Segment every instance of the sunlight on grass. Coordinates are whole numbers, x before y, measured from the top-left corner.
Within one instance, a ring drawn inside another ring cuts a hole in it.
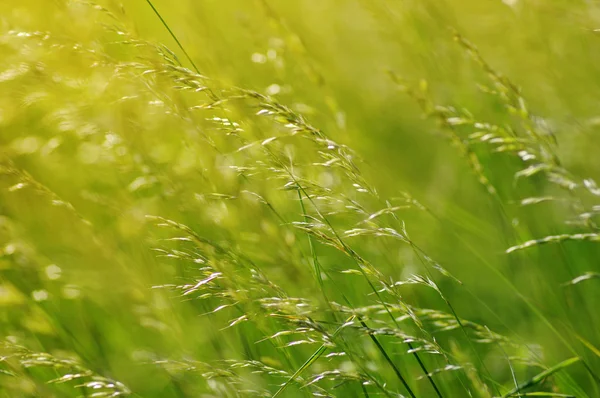
[[[332,397],[594,397],[600,395],[598,288],[600,166],[597,104],[599,100],[600,8],[586,1],[392,1],[320,2],[310,0],[142,1],[6,1],[0,5],[0,397]]]

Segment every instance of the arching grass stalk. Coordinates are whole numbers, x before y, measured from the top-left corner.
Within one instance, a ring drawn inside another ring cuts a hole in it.
[[[160,21],[165,28],[181,50],[196,72],[196,73],[200,74],[199,70],[192,59],[174,33],[169,26],[160,13],[153,4],[151,0],[146,0],[146,1]]]
[[[296,186],[301,203],[304,216],[308,217],[303,202],[303,195],[309,200],[321,218],[327,223],[346,252],[357,264],[360,271],[372,290],[376,295],[398,329],[399,325],[383,299],[363,269],[363,265],[355,258],[355,253],[346,245],[325,216],[320,211],[312,199],[290,170],[278,158],[270,149],[265,148],[266,152],[270,155],[275,162],[286,171]],[[375,342],[378,349],[382,354],[386,360],[392,367],[396,375],[413,398],[416,398],[410,387],[383,347],[373,335],[369,337]],[[422,369],[432,384],[438,396],[442,398],[441,393],[420,359],[416,351],[413,350],[413,346],[408,342],[413,355],[417,357]],[[319,348],[307,361],[306,367],[313,363],[322,353]],[[316,258],[316,253],[312,244],[312,237],[309,236],[311,247],[311,251],[313,255],[313,259],[318,265],[318,258]],[[305,369],[304,364],[296,373]],[[322,277],[318,280],[322,285]],[[320,267],[315,267],[315,272],[318,268],[320,272]],[[361,321],[364,327],[368,326]],[[316,353],[319,356],[315,357]]]
[[[401,381],[407,391],[412,398],[416,398],[416,397],[408,384],[397,367],[391,359],[381,344],[378,340],[373,334],[369,334],[369,336],[380,352],[381,352],[385,359],[392,368],[397,376]],[[359,321],[363,327],[368,328],[367,324],[363,320],[359,318]],[[439,392],[436,386],[436,391],[439,395]]]
[[[310,249],[315,277],[318,283],[324,299],[329,307],[331,308],[329,300],[326,293],[323,281],[321,267],[311,235],[307,234],[308,238],[309,248]],[[305,208],[302,195],[300,191],[298,191],[298,195],[302,211],[305,221],[309,221],[309,218]],[[332,311],[333,316],[335,317],[335,312]]]
[[[462,321],[459,317],[455,310],[453,305],[449,301],[434,282],[435,287],[434,288],[439,295],[446,304],[467,340],[471,349],[474,353],[478,361],[487,374],[490,380],[493,380],[491,373],[480,356],[466,330]],[[433,281],[433,277],[429,269],[428,262],[421,256],[425,255],[422,249],[420,249],[412,240],[408,240],[409,244],[417,256],[424,267],[427,274]],[[495,390],[498,395],[500,393],[493,384]]]
[[[310,196],[288,168],[278,160],[276,156],[267,148],[267,151],[273,158],[287,173],[297,187],[300,199],[302,202],[302,193],[310,201],[320,218],[327,224],[346,253],[357,263],[359,271],[365,279],[374,293],[382,304],[386,312],[392,320],[396,327],[400,327],[395,318],[390,311],[389,308],[381,296],[379,292],[363,269],[364,262],[356,258],[357,254],[343,241],[333,226],[325,216],[320,211]],[[421,369],[429,381],[439,398],[443,398],[442,394],[425,365],[411,343],[407,342],[409,349],[417,361]],[[410,391],[408,385],[381,345],[377,342],[377,347],[392,366],[396,374],[405,386]],[[306,215],[303,203],[302,205],[303,211]]]
[[[327,218],[322,214],[312,199],[301,184],[297,180],[293,174],[286,167],[285,169],[296,185],[299,190],[304,194],[311,203],[319,216],[329,227],[334,234],[336,238],[347,254],[355,261],[358,266],[359,271],[363,276],[371,289],[375,294],[384,307],[387,313],[398,328],[400,328],[396,320],[378,291],[375,287],[363,268],[364,265],[356,258],[356,253],[350,248],[346,244],[341,238]],[[414,396],[406,381],[392,362],[390,358],[381,345],[377,342],[377,346],[387,360],[393,367],[396,374],[412,396]],[[441,394],[432,379],[429,377],[429,379],[435,387],[436,392],[441,398]],[[414,350],[412,354],[417,354]],[[371,336],[372,340],[375,336]],[[425,373],[429,376],[429,372]]]

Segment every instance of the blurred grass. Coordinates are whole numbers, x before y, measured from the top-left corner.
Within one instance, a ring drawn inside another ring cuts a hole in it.
[[[573,356],[582,359],[535,383],[540,392],[598,397],[598,355],[588,347],[600,347],[597,279],[562,285],[587,272],[599,272],[597,242],[569,241],[506,254],[507,248],[552,234],[598,233],[594,225],[568,225],[573,209],[560,201],[520,207],[520,199],[548,195],[580,198],[586,210],[597,203],[575,189],[563,193],[539,175],[515,180],[523,162],[516,156],[498,154],[483,145],[474,149],[498,195],[489,196],[468,163],[435,121],[389,77],[390,70],[414,88],[427,84],[427,95],[434,104],[452,106],[496,125],[518,125],[502,100],[479,91],[478,84],[489,84],[485,72],[454,39],[453,28],[476,45],[486,62],[521,88],[531,113],[539,116],[555,135],[562,166],[580,178],[600,179],[598,105],[599,10],[595,3],[586,1],[326,1],[153,1],[213,90],[225,98],[233,86],[264,93],[302,115],[328,138],[354,149],[361,175],[380,195],[375,199],[356,193],[346,173],[316,169],[320,142],[291,137],[278,140],[272,154],[254,148],[239,152],[241,146],[283,134],[279,121],[255,116],[264,104],[253,97],[203,111],[192,108],[211,101],[204,94],[174,88],[188,84],[188,72],[163,69],[164,60],[148,42],[165,44],[187,68],[191,66],[145,1],[101,3],[114,17],[81,2],[11,0],[0,3],[0,109],[1,187],[0,332],[7,342],[1,368],[15,375],[0,375],[3,397],[92,396],[94,389],[45,382],[77,371],[45,359],[32,366],[14,344],[65,359],[74,358],[87,371],[84,381],[119,380],[137,397],[236,396],[255,386],[274,393],[319,347],[315,344],[278,348],[289,340],[256,343],[285,327],[268,311],[244,302],[246,295],[259,302],[257,286],[244,284],[242,265],[251,263],[284,291],[278,297],[304,297],[311,303],[311,318],[332,333],[350,315],[327,307],[323,295],[336,304],[360,307],[379,304],[363,277],[339,272],[356,266],[356,257],[327,246],[315,235],[312,250],[307,235],[289,224],[305,220],[297,192],[284,191],[287,166],[321,196],[351,199],[373,211],[406,192],[428,209],[399,210],[411,241],[463,283],[434,276],[442,295],[421,285],[407,284],[385,301],[449,312],[447,301],[459,316],[508,337],[506,342],[481,345],[458,330],[440,332],[453,318],[424,327],[462,369],[434,375],[443,396],[499,396]],[[181,260],[181,251],[198,255],[204,248],[176,247],[169,260],[151,249],[171,247],[165,239],[178,235],[155,226],[145,215],[160,216],[189,226],[196,234],[221,245],[232,257],[213,259],[220,252],[213,248],[205,255],[231,273],[230,290],[238,286],[233,307],[207,316],[226,299],[218,295],[202,301],[155,285],[198,283],[198,266]],[[354,380],[324,378],[323,389],[340,397],[400,393],[410,396],[362,330],[345,335],[333,345],[348,356],[348,360],[320,359],[307,372],[306,379],[329,370],[375,374],[364,389]],[[382,274],[373,283],[392,283],[430,272],[413,246],[359,236],[347,241]],[[381,340],[417,397],[436,396],[400,339],[369,332]],[[280,378],[241,371],[244,380],[229,390],[229,364],[220,360],[252,360],[286,373]],[[357,215],[342,213],[330,216],[335,229],[349,230]],[[450,364],[440,355],[423,355],[429,371]],[[372,327],[395,327],[382,315],[363,314]],[[324,393],[292,385],[283,396]],[[308,198],[303,199],[311,220],[324,220]],[[255,318],[226,329],[227,324],[245,312]],[[315,262],[324,270],[324,293],[314,275]],[[232,165],[257,167],[257,174],[236,172]],[[249,198],[244,189],[263,195],[269,206]],[[240,132],[215,116],[241,123]],[[413,324],[402,330],[426,338]],[[332,188],[326,195],[307,182]],[[219,371],[193,361],[222,365]],[[520,365],[517,356],[537,364]],[[104,386],[105,397],[118,390]],[[159,361],[182,361],[170,367]],[[212,193],[241,198],[227,200]]]

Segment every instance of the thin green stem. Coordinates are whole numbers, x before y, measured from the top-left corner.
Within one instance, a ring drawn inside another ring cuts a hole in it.
[[[151,0],[146,0],[146,1],[166,29],[174,40],[180,49],[184,54],[196,72],[196,73],[200,74],[199,70],[183,46],[162,16],[153,4]]]
[[[412,390],[402,375],[400,371],[391,359],[381,344],[378,340],[373,334],[369,333],[369,336],[378,349],[392,368],[397,376],[401,381],[407,391],[412,398],[416,398],[416,397]],[[359,318],[359,320],[362,326],[369,330],[368,326],[366,324],[363,320]]]

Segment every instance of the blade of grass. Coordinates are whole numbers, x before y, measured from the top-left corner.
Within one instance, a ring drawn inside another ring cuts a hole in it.
[[[397,376],[401,381],[411,397],[416,398],[416,397],[412,390],[406,381],[397,367],[393,362],[389,356],[386,351],[378,340],[373,334],[369,334],[369,336],[378,349],[392,368]],[[368,330],[369,328],[363,320],[359,318],[360,324]]]
[[[153,4],[151,0],[145,0],[159,19],[170,35],[174,40],[180,49],[184,54],[197,73],[200,74],[199,70],[183,46],[169,26],[160,13]]]
[[[567,394],[552,393],[544,392],[535,392],[533,393],[528,393],[520,395],[522,397],[553,397],[572,398],[576,398],[576,396]]]
[[[502,398],[507,398],[513,396],[518,393],[541,382],[546,378],[559,371],[566,368],[575,363],[581,361],[581,358],[577,357],[573,357],[563,361],[533,377],[529,380],[521,384],[517,387],[502,396]]]
[[[316,279],[322,292],[324,298],[328,305],[330,306],[328,298],[326,294],[323,282],[321,271],[321,267],[319,262],[311,235],[307,233],[308,237],[309,246],[312,258],[312,261]],[[302,193],[298,189],[298,195],[303,215],[307,223],[309,220],[303,200]]]
[[[600,358],[600,350],[588,341],[579,335],[580,334],[575,333],[575,337],[587,348],[593,353]]]

